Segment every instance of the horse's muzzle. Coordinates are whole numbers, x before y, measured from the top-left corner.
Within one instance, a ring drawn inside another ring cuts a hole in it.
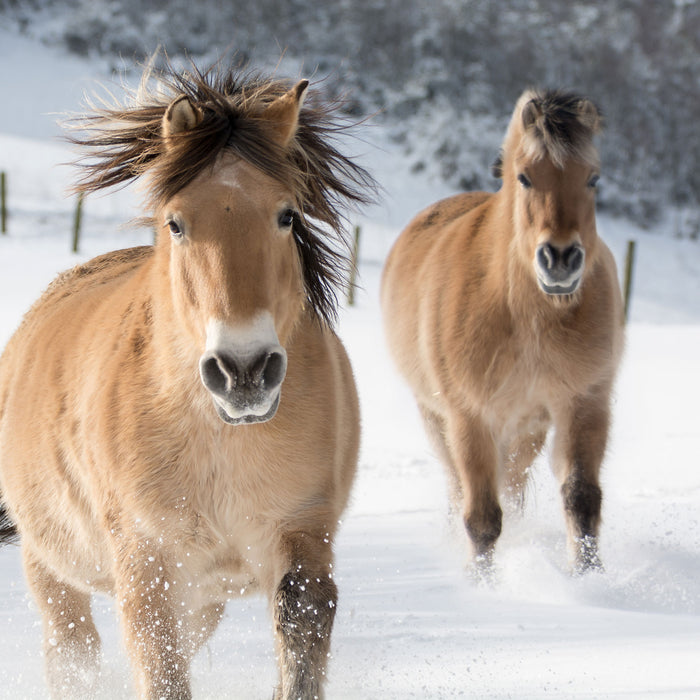
[[[281,386],[286,374],[287,358],[285,351],[280,345],[263,349],[251,358],[240,359],[219,351],[207,351],[200,360],[200,375],[204,385],[212,395],[218,414],[224,422],[235,425],[269,421],[276,413],[280,400]]]
[[[562,248],[553,245],[546,241],[536,249],[534,264],[536,274],[540,287],[548,295],[566,295],[573,294],[579,286],[583,275],[585,259],[585,252],[582,246],[578,243]]]

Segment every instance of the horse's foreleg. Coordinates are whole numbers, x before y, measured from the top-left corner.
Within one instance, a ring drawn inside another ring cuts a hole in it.
[[[285,548],[292,555],[288,557],[290,567],[279,582],[272,601],[275,633],[280,671],[280,683],[274,700],[303,700],[322,699],[330,648],[330,640],[337,602],[337,588],[332,578],[330,536],[322,532],[315,535],[308,533],[296,533],[288,538]]]
[[[449,415],[447,423],[447,441],[455,468],[458,474],[465,500],[464,523],[473,545],[475,556],[478,563],[488,568],[491,564],[495,543],[501,533],[502,521],[502,510],[499,504],[497,479],[498,465],[498,452],[492,433],[484,424],[480,417],[462,412],[454,411]]]
[[[183,641],[180,646],[184,655],[191,660],[208,641],[217,628],[223,616],[225,606],[222,604],[210,604],[198,610],[187,613],[187,617],[183,621],[183,627],[187,627],[186,635],[183,635]]]
[[[44,655],[48,686],[52,699],[92,698],[99,675],[100,641],[98,633],[93,622],[90,605],[90,595],[60,580],[34,555],[29,546],[24,544],[24,565],[27,582],[42,616],[44,640]]]
[[[125,645],[131,661],[137,685],[139,698],[143,700],[190,700],[189,665],[191,654],[181,648],[182,638],[186,633],[181,619],[176,616],[176,606],[174,599],[177,592],[166,566],[156,550],[150,551],[147,546],[136,546],[130,551],[122,551],[118,563],[116,590]]]
[[[557,421],[554,449],[554,465],[560,479],[563,504],[567,522],[569,544],[575,573],[582,573],[588,570],[602,568],[598,550],[598,537],[601,514],[602,493],[599,482],[599,474],[606,447],[610,419],[607,393],[601,393],[576,399],[570,408]]]
[[[503,459],[505,474],[505,501],[512,511],[522,511],[525,504],[525,493],[528,480],[528,471],[535,459],[540,453],[546,439],[546,428],[521,435],[514,439],[505,449]]]
[[[445,419],[423,403],[418,398],[418,406],[422,417],[425,430],[438,459],[446,466],[450,492],[450,508],[457,507],[461,508],[461,503],[463,499],[461,479],[455,465],[447,443]]]

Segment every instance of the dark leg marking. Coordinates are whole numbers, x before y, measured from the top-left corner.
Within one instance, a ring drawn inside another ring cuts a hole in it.
[[[566,512],[573,520],[578,530],[577,535],[583,537],[597,535],[600,517],[602,498],[602,491],[598,485],[583,481],[572,475],[565,482],[562,487],[562,495]]]
[[[280,700],[322,697],[322,688],[330,643],[330,638],[337,602],[337,587],[329,577],[309,578],[301,571],[286,574],[278,588],[274,600],[274,617],[280,652],[281,684],[275,697]]]
[[[565,511],[574,529],[574,536],[576,547],[575,558],[575,572],[580,574],[592,569],[601,569],[602,565],[598,552],[597,537],[600,520],[602,497],[602,491],[598,485],[584,481],[574,476],[570,476],[564,483],[561,489]]]
[[[474,546],[476,556],[490,558],[496,541],[501,534],[502,526],[502,509],[496,501],[489,499],[478,505],[469,515],[465,517],[464,524]]]

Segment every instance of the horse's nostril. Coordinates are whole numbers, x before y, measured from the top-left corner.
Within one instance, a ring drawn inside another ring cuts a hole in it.
[[[536,255],[539,264],[543,269],[552,270],[556,263],[559,256],[557,251],[550,243],[544,243],[538,247]]]
[[[237,377],[235,366],[231,363],[227,363],[224,358],[218,355],[213,355],[201,361],[200,371],[203,382],[207,389],[215,393],[222,394],[232,389],[236,385]]]
[[[580,245],[575,244],[565,249],[562,255],[562,259],[565,267],[568,271],[574,272],[580,269],[583,263],[584,255],[583,250]]]
[[[286,357],[284,353],[277,350],[273,350],[264,353],[258,357],[251,367],[249,374],[253,383],[263,389],[269,391],[278,387],[283,381],[286,371]]]
[[[282,353],[275,351],[268,354],[266,360],[262,375],[262,382],[264,387],[269,390],[275,388],[281,384],[284,378],[286,371],[286,358]]]

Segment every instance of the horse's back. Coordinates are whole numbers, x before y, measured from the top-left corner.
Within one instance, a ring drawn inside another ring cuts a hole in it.
[[[426,284],[431,284],[431,276],[444,274],[447,270],[439,270],[441,258],[450,254],[450,250],[458,241],[461,248],[466,244],[471,247],[469,242],[474,236],[460,235],[473,228],[473,219],[482,220],[481,210],[489,208],[491,195],[485,192],[470,192],[456,195],[439,201],[419,213],[401,233],[390,252],[383,272],[382,289],[382,303],[386,314],[393,316],[392,309],[396,303],[401,304],[413,294],[423,295]]]
[[[485,192],[469,192],[455,195],[436,202],[423,210],[415,216],[401,233],[388,256],[384,273],[384,285],[396,283],[407,267],[417,265],[424,260],[429,250],[438,243],[450,227],[490,198],[490,194]]]
[[[79,324],[84,311],[89,307],[85,303],[89,297],[98,297],[110,292],[110,282],[117,282],[127,276],[152,256],[153,248],[149,246],[133,248],[109,252],[59,274],[27,312],[0,357],[0,420],[8,389],[6,385],[14,379],[18,364],[33,344],[31,350],[34,355],[40,347],[54,353],[57,337],[67,325]]]

